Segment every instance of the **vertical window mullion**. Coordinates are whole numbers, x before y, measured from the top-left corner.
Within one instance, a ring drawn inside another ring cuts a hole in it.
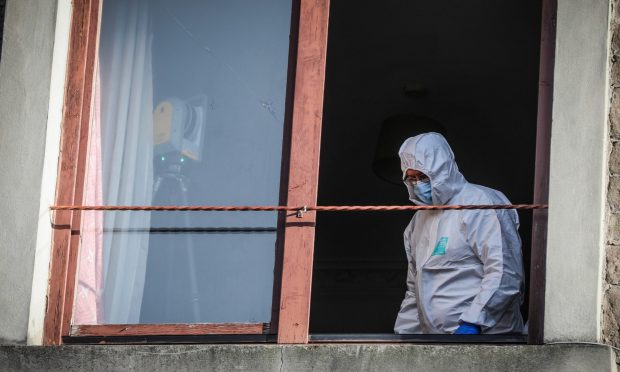
[[[297,58],[291,137],[291,149],[288,188],[288,206],[315,205],[317,200],[320,140],[322,120],[329,6],[329,0],[312,1],[301,0]],[[278,330],[278,343],[308,343],[309,318],[316,212],[307,212],[301,218],[292,213],[286,216]]]

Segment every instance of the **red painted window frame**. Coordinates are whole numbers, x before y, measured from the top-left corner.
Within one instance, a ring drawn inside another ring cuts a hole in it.
[[[274,284],[274,309],[271,324],[220,324],[96,325],[84,326],[71,324],[75,287],[81,215],[81,211],[54,211],[54,217],[50,274],[43,340],[44,344],[60,344],[68,338],[90,336],[122,336],[266,334],[277,333],[279,343],[306,343],[307,337],[315,214],[311,211],[300,218],[282,215],[279,224],[279,247],[276,257],[276,276]],[[283,154],[281,201],[293,205],[312,205],[316,204],[320,132],[327,37],[328,0],[294,0],[293,4],[285,128],[285,143]],[[84,194],[84,178],[94,70],[102,0],[74,0],[73,5],[61,144],[55,205],[80,205]]]
[[[70,322],[72,315],[81,216],[79,211],[55,211],[54,216],[50,277],[44,327],[43,344],[60,344],[68,338],[86,336],[133,336],[229,334],[277,334],[277,343],[308,343],[309,318],[316,212],[306,213],[300,218],[290,214],[280,219],[274,290],[274,308],[271,327],[264,324],[228,324],[122,325],[72,326]],[[316,205],[329,11],[329,0],[294,0],[293,5],[285,129],[283,156],[281,198],[288,206]],[[101,4],[101,0],[73,0],[73,7],[68,64],[56,198],[56,205],[80,205],[84,192],[84,176],[94,70]],[[536,177],[534,203],[546,204],[548,198],[548,186],[552,91],[555,44],[555,19],[557,0],[543,0],[543,15],[536,156]],[[545,261],[547,211],[534,211],[530,297],[530,328],[529,343],[538,344],[543,342]]]

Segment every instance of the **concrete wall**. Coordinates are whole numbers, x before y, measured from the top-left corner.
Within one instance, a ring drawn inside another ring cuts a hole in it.
[[[549,214],[545,314],[545,341],[567,340],[600,341],[600,321],[603,247],[608,144],[606,123],[608,82],[608,28],[609,0],[558,0],[556,54],[551,148]]]
[[[53,56],[51,67],[50,95],[47,122],[47,129],[43,170],[40,179],[41,187],[37,236],[28,328],[28,344],[40,344],[42,340],[42,335],[47,295],[52,233],[50,221],[49,205],[54,204],[56,187],[58,161],[60,150],[61,126],[63,109],[71,17],[71,0],[57,0],[58,5],[56,16]]]
[[[132,346],[110,345],[45,347],[8,346],[0,347],[0,366],[12,371],[157,371],[318,371],[360,372],[365,371],[516,371],[616,371],[616,365],[612,362],[614,354],[610,347],[595,345],[508,346],[472,345],[331,345],[284,346],[278,345],[170,345]]]
[[[612,4],[610,62],[610,84],[611,88],[609,120],[610,126],[609,138],[611,150],[609,161],[609,178],[607,198],[608,205],[607,212],[608,227],[606,245],[606,256],[602,328],[602,341],[620,348],[620,61],[617,60],[620,56],[620,9],[618,0],[614,0]]]
[[[8,0],[6,6],[3,47],[0,68],[0,302],[0,343],[22,343],[26,341],[29,308],[39,207],[40,185],[46,136],[52,53],[53,48],[56,5],[56,0]]]

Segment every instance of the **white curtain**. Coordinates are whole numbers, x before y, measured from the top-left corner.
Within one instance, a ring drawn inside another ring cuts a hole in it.
[[[106,0],[104,9],[100,53],[100,62],[102,78],[101,104],[102,128],[103,200],[106,205],[150,205],[152,200],[153,174],[153,132],[152,114],[153,110],[152,33],[148,0],[121,1],[117,0]],[[104,217],[103,262],[103,314],[105,323],[139,323],[143,293],[149,240],[150,213],[146,212],[107,212]]]
[[[153,173],[152,160],[152,119],[153,103],[151,35],[148,0],[105,0],[98,61],[95,67],[95,73],[85,183],[84,205],[151,205]],[[75,324],[139,323],[149,241],[150,214],[146,212],[99,212],[87,211],[82,214],[82,227],[74,317]]]

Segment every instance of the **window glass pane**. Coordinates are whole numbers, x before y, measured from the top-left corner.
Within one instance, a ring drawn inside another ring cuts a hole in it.
[[[241,0],[104,0],[92,112],[86,176],[85,204],[124,205],[278,205],[279,191],[291,7],[290,0],[245,1]],[[277,216],[276,212],[84,212],[83,217],[74,320],[74,324],[270,322],[271,312]]]

